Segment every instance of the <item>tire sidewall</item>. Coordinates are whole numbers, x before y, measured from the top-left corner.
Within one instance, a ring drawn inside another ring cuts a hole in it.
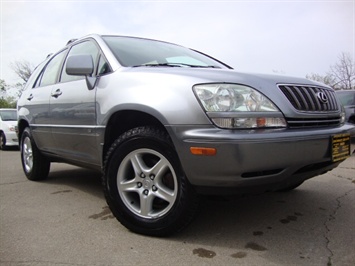
[[[0,132],[0,139],[1,137],[0,144],[0,150],[5,150],[6,148],[6,137],[4,133],[2,132]]]

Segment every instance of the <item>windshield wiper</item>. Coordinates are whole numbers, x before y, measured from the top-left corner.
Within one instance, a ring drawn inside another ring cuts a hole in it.
[[[219,68],[221,67],[210,65],[194,65],[183,63],[169,63],[167,64],[172,64],[186,67],[197,68]]]
[[[151,63],[153,64],[144,64],[132,66],[133,67],[146,67],[144,66],[149,67],[181,67],[181,64],[171,63],[153,63],[155,64]]]
[[[190,67],[203,68],[213,68],[220,69],[221,67],[216,66],[212,65],[208,65],[204,66],[200,65],[189,65]]]
[[[151,67],[183,67],[200,68],[219,68],[221,67],[210,65],[211,66],[205,65],[207,66],[201,65],[194,65],[182,63],[159,63],[153,64],[154,63],[150,64],[144,64],[133,66],[134,67],[142,67],[146,66]]]

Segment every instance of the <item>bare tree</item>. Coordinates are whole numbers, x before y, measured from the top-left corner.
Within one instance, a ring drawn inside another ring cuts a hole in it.
[[[349,53],[342,52],[339,57],[339,61],[334,65],[330,66],[330,70],[328,72],[325,76],[313,73],[306,76],[306,78],[320,82],[330,86],[337,90],[355,90],[355,67],[353,59]]]
[[[34,69],[33,65],[27,61],[25,60],[21,60],[23,61],[16,61],[10,64],[11,67],[16,74],[26,83],[31,75]]]
[[[319,82],[320,82],[327,85],[332,86],[336,83],[335,79],[331,75],[327,75],[323,76],[319,74],[313,73],[309,75],[308,73],[306,76],[306,78],[312,80]]]
[[[348,90],[355,89],[355,68],[354,61],[350,54],[351,53],[347,53],[343,52],[339,57],[339,61],[334,65],[330,67],[330,69],[329,76],[333,78],[336,82],[332,85],[336,89]]]

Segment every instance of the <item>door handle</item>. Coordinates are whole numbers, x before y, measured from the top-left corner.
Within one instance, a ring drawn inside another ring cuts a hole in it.
[[[34,94],[30,94],[28,98],[27,96],[27,100],[30,101],[34,98],[33,95]]]
[[[55,90],[57,91],[51,93],[51,96],[55,98],[58,98],[62,93],[60,89]]]

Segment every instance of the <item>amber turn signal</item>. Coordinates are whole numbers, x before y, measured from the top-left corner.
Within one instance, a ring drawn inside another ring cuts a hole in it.
[[[190,150],[192,154],[197,155],[212,156],[216,155],[217,151],[215,148],[196,147],[190,147]]]

